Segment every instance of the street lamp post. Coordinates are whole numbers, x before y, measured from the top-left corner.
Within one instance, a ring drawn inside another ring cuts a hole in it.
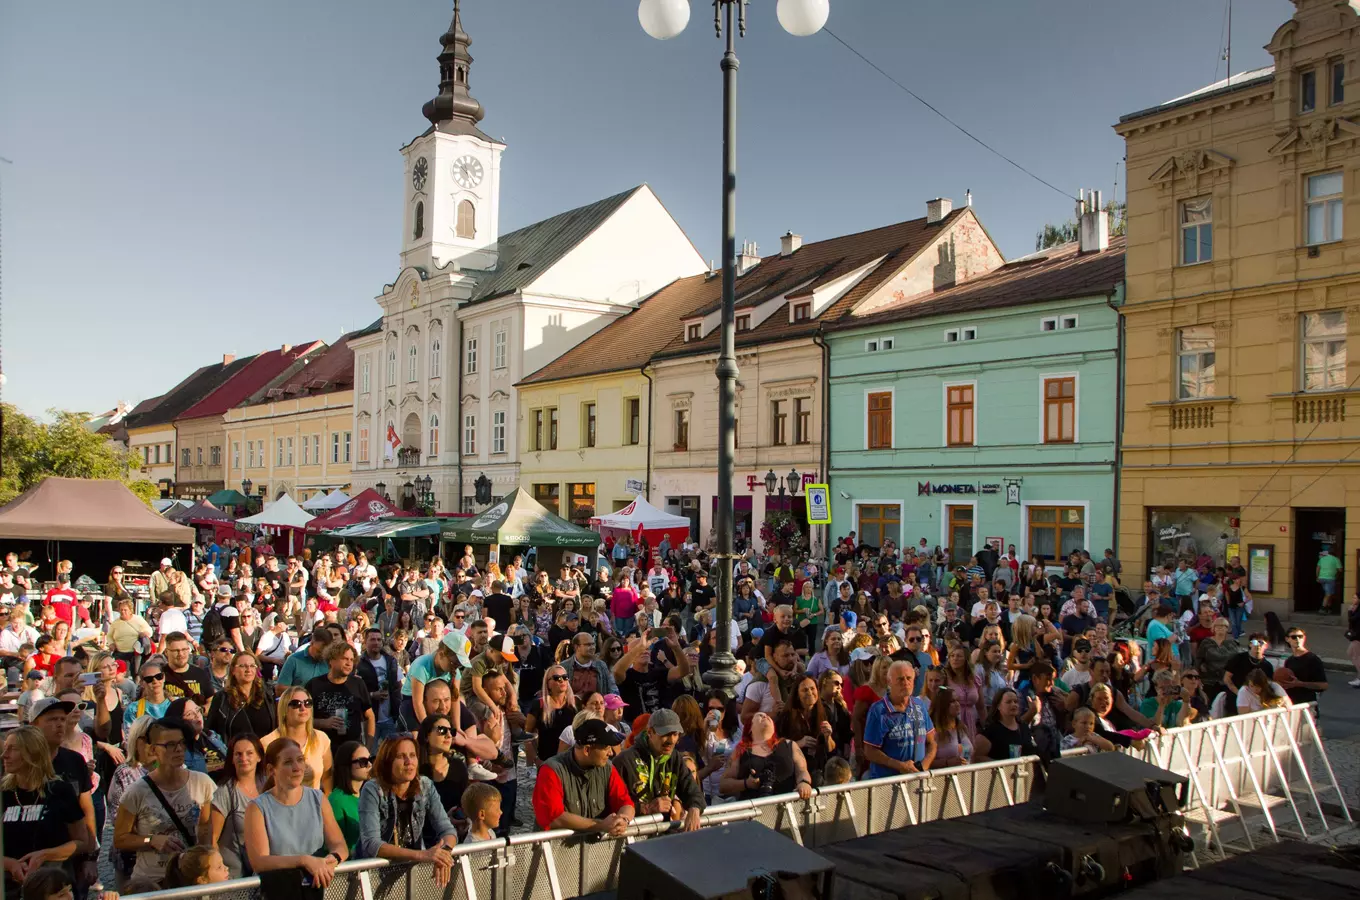
[[[715,30],[727,42],[720,66],[723,74],[722,275],[720,350],[717,364],[719,421],[716,524],[718,571],[716,623],[717,647],[704,678],[710,686],[731,697],[740,678],[730,647],[733,594],[734,535],[733,484],[736,414],[735,389],[738,372],[734,351],[736,259],[736,161],[737,70],[736,38],[745,34],[747,0],[713,0]],[[689,0],[641,0],[637,16],[644,30],[655,39],[664,40],[680,35],[690,19]],[[777,17],[786,31],[797,36],[810,36],[823,28],[829,15],[829,0],[778,0]]]

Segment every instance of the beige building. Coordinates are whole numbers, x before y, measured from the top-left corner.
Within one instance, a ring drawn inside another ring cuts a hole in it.
[[[1317,555],[1325,544],[1342,559],[1341,600],[1349,598],[1360,541],[1360,418],[1353,414],[1360,368],[1349,363],[1350,334],[1360,332],[1360,124],[1360,19],[1353,5],[1326,0],[1295,0],[1296,12],[1268,41],[1275,64],[1123,117],[1115,130],[1126,139],[1129,190],[1123,451],[1119,549],[1130,581],[1140,580],[1151,567],[1197,556],[1221,565],[1240,555],[1259,610],[1317,610],[1323,597],[1316,578]]]

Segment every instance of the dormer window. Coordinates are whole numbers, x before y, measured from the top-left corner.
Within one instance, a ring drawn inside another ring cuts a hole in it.
[[[1300,101],[1299,109],[1301,113],[1313,112],[1316,107],[1316,100],[1317,74],[1315,70],[1308,70],[1300,73],[1299,79]]]
[[[699,323],[688,324],[685,339],[687,341],[698,341],[702,336],[702,325]]]
[[[795,323],[807,321],[811,319],[812,303],[809,301],[794,304],[792,313],[793,321]]]
[[[741,333],[750,331],[751,327],[751,322],[750,315],[745,315],[737,316],[735,322],[735,328],[736,332]]]

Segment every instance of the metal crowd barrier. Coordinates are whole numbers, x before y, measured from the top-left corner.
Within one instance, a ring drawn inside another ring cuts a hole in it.
[[[1316,838],[1352,820],[1344,802],[1326,814],[1319,793],[1341,793],[1321,745],[1309,707],[1294,707],[1189,725],[1149,739],[1140,755],[1148,761],[1190,777],[1189,817],[1200,824],[1199,850],[1218,857],[1233,849],[1254,847],[1253,830],[1277,841],[1293,836]],[[564,830],[521,834],[495,842],[461,845],[454,850],[454,875],[445,889],[435,886],[428,866],[393,865],[384,860],[357,860],[340,865],[325,900],[561,900],[615,888],[621,856],[628,845],[671,832],[672,824],[655,815],[636,818],[624,838],[580,837]],[[805,801],[792,794],[711,806],[703,816],[704,827],[754,819],[811,848],[937,820],[959,817],[1025,802],[1030,798],[1037,757],[1025,757],[821,788]],[[259,883],[256,877],[136,895],[139,900],[252,900]],[[1309,777],[1310,765],[1330,783],[1315,789]]]

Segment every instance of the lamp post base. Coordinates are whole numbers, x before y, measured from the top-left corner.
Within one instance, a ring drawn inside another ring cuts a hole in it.
[[[704,683],[714,690],[719,692],[729,699],[734,697],[737,684],[741,681],[741,676],[736,670],[736,658],[728,649],[721,649],[713,654],[710,658],[710,669],[702,675]]]

